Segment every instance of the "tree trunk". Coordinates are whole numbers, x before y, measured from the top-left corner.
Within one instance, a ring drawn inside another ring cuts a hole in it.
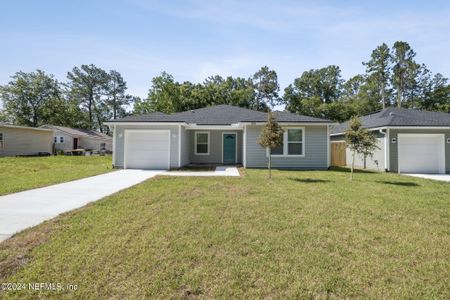
[[[269,171],[269,177],[267,178],[271,179],[271,148],[269,151],[268,169]]]
[[[350,179],[353,180],[354,165],[355,161],[355,155],[356,155],[355,151],[353,151],[352,158],[351,173]]]
[[[385,87],[383,83],[382,86],[381,94],[382,102],[382,107],[383,109],[386,108],[385,92]]]
[[[364,155],[364,169],[366,169],[366,161],[367,157],[368,156]]]
[[[397,94],[397,107],[400,108],[401,108],[401,104],[403,96],[403,81],[404,80],[400,79],[400,82]]]

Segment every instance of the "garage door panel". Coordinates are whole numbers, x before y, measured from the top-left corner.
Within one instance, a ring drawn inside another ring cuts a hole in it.
[[[443,156],[444,154],[444,140],[442,135],[438,134],[399,134],[398,141],[398,159],[400,172],[405,173],[445,173],[444,163],[445,164]]]
[[[125,168],[150,169],[169,169],[170,145],[170,131],[151,131],[138,130],[126,132],[126,150],[125,159],[126,161]]]

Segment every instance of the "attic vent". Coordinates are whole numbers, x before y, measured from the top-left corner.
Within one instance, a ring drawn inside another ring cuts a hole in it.
[[[390,112],[389,115],[392,116],[395,114],[392,112]]]
[[[191,110],[191,113],[195,113],[195,111],[193,110]]]

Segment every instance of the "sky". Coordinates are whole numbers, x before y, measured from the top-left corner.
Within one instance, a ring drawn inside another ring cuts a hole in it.
[[[30,72],[39,69],[55,75],[58,80],[65,81],[67,73],[75,66],[91,63],[106,70],[118,70],[127,82],[129,94],[146,98],[153,77],[165,71],[173,75],[177,81],[201,82],[210,75],[249,77],[265,64],[277,72],[282,90],[304,71],[333,64],[340,66],[344,79],[365,71],[362,61],[367,61],[372,50],[385,41],[390,47],[397,40],[407,41],[417,53],[416,60],[420,63],[425,63],[433,73],[441,72],[445,77],[450,77],[450,1],[286,1],[225,1],[155,1],[133,0],[125,1],[79,0],[63,1],[59,0],[15,1],[0,0],[0,85],[6,84],[16,71]]]

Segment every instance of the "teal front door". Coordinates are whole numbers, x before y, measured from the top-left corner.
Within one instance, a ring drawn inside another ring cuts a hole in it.
[[[224,133],[222,139],[223,137],[223,163],[226,164],[235,164],[236,162],[236,134],[234,133]]]

